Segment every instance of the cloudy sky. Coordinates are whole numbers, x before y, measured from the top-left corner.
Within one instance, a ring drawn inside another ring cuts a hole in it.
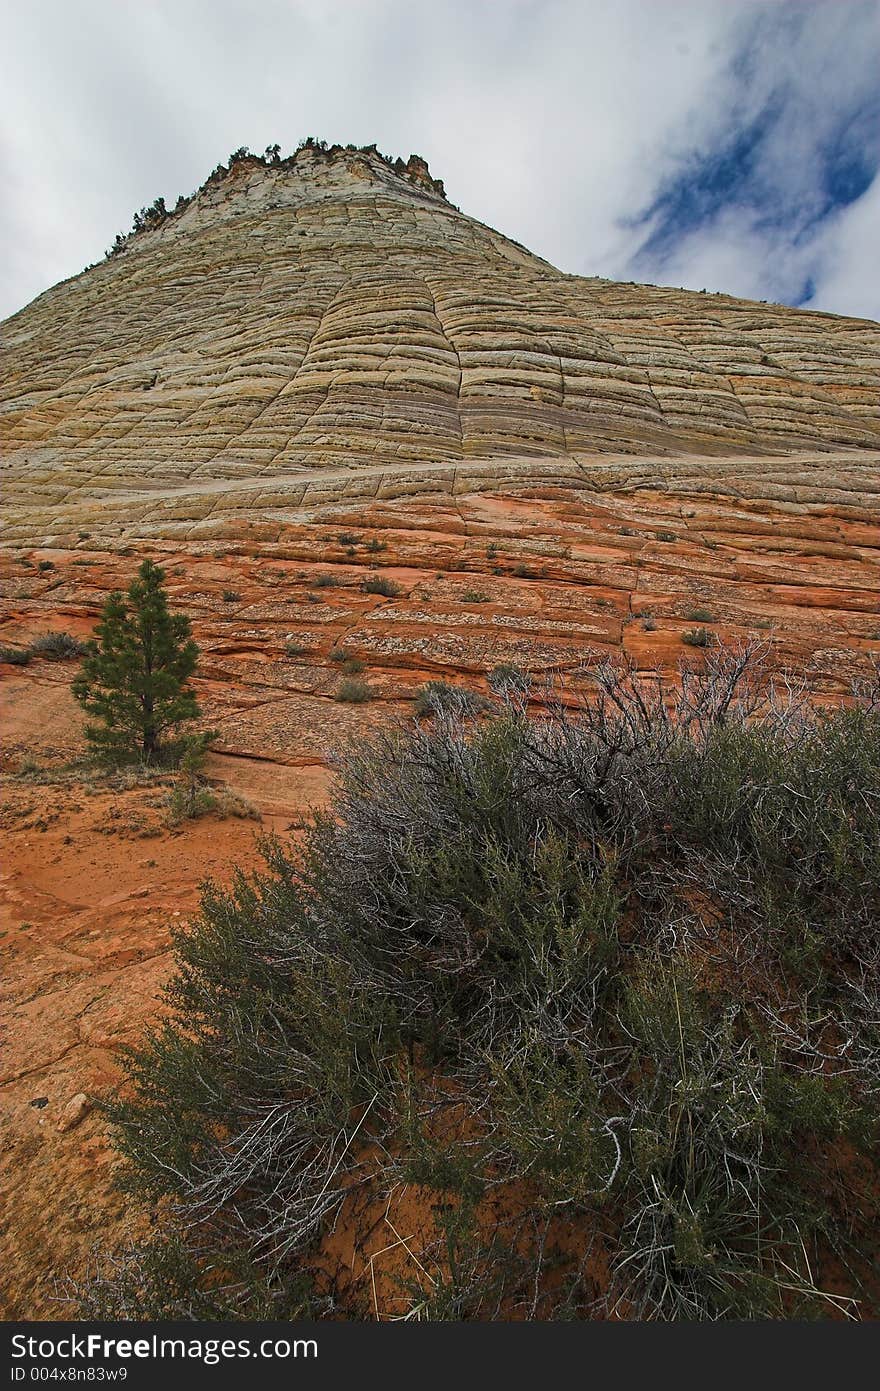
[[[286,154],[308,133],[331,142],[375,143],[390,155],[422,153],[454,203],[570,272],[708,289],[880,319],[880,0],[247,0],[0,0],[0,318],[13,312],[47,287],[99,258],[138,208],[162,194],[168,202],[194,189],[216,164],[242,143],[257,151],[277,140]]]

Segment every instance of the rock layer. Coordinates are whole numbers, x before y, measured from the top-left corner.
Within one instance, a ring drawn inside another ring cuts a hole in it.
[[[244,158],[212,176],[181,212],[128,240],[122,253],[47,292],[4,324],[0,424],[6,519],[13,539],[62,541],[83,526],[130,534],[166,535],[251,512],[263,517],[345,497],[378,474],[416,492],[430,491],[440,465],[507,487],[538,466],[602,485],[604,455],[651,458],[655,477],[675,455],[704,458],[703,474],[728,476],[731,456],[759,457],[751,472],[763,479],[767,454],[778,486],[796,491],[803,465],[785,456],[810,452],[809,478],[832,501],[837,489],[863,491],[878,468],[858,455],[880,447],[880,326],[869,322],[703,294],[566,275],[449,205],[417,161],[398,173],[372,151],[304,149],[284,164]]]

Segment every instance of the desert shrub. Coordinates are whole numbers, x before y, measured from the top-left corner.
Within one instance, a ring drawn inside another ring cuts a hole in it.
[[[191,783],[179,783],[170,789],[165,799],[166,807],[166,823],[173,828],[185,820],[197,819],[214,811],[217,806],[217,800],[210,788],[200,782],[195,781]]]
[[[52,571],[56,568],[54,562],[47,559],[39,561],[38,570],[41,572],[48,572]]]
[[[387,550],[387,543],[373,536],[366,545],[365,549],[372,554],[377,554]]]
[[[339,584],[339,579],[335,576],[329,573],[321,573],[314,578],[313,583],[316,588],[334,587]]]
[[[388,577],[380,576],[372,576],[364,580],[363,589],[365,593],[381,595],[387,597],[394,597],[400,594],[401,590],[399,585]]]
[[[539,719],[509,701],[479,724],[457,716],[378,734],[341,754],[335,799],[292,851],[265,840],[265,871],[204,892],[199,920],[175,936],[178,970],[167,994],[172,1012],[127,1059],[125,1087],[110,1106],[131,1192],[161,1206],[153,1237],[103,1272],[86,1307],[120,1318],[141,1280],[151,1317],[194,1317],[221,1304],[225,1318],[271,1309],[276,1317],[375,1314],[329,1276],[320,1243],[355,1194],[375,1194],[379,1217],[396,1185],[418,1185],[425,1194],[422,1235],[407,1238],[401,1301],[389,1311],[443,1318],[757,1318],[878,1311],[871,1271],[880,1109],[880,702],[866,685],[850,710],[817,709],[760,677],[757,649],[713,649],[670,688],[619,663],[593,667],[591,698],[576,710],[553,702]]]
[[[493,691],[503,695],[526,695],[531,689],[532,679],[528,672],[514,664],[507,663],[497,665],[488,674],[488,684]]]
[[[214,812],[219,818],[234,818],[261,821],[262,817],[256,806],[247,798],[225,785],[216,790]]]
[[[371,700],[374,694],[371,687],[364,681],[351,677],[347,677],[340,682],[334,697],[336,701],[344,703],[365,703]]]
[[[655,539],[660,542],[667,543],[675,542],[678,539],[676,533],[668,530],[662,530],[655,533]]]
[[[182,822],[213,814],[221,818],[234,817],[260,820],[260,814],[248,800],[224,785],[217,789],[210,788],[203,775],[205,759],[213,734],[189,737],[180,756],[177,779],[165,796],[166,824],[174,828]]]
[[[222,592],[222,598],[224,603],[235,603],[240,602],[241,596],[237,591],[227,589]]]
[[[688,630],[682,633],[681,638],[682,642],[687,645],[697,647],[707,647],[711,646],[714,640],[714,636],[709,630],[704,627]]]
[[[5,664],[23,666],[28,664],[31,658],[31,651],[27,648],[17,648],[4,644],[0,646],[0,662]]]
[[[310,649],[306,646],[293,640],[290,640],[285,643],[285,653],[288,658],[298,658],[307,655]]]
[[[696,607],[689,610],[685,616],[689,621],[702,624],[714,622],[714,617],[710,610],[700,607]]]
[[[532,572],[525,563],[517,563],[512,570],[513,577],[524,578],[532,578]]]
[[[643,622],[643,630],[649,632],[656,631],[657,627],[656,618],[651,614],[645,614]]]
[[[351,655],[344,647],[333,647],[329,653],[329,660],[341,666],[342,671],[347,675],[357,675],[365,671],[365,663],[360,659]]]
[[[451,713],[462,715],[472,715],[489,706],[486,698],[464,687],[451,684],[443,681],[433,680],[425,684],[416,694],[413,701],[413,708],[416,715],[420,717]]]
[[[337,538],[338,544],[344,547],[349,548],[354,547],[360,543],[361,538],[353,533],[347,532],[342,532]]]
[[[467,603],[483,604],[490,601],[490,596],[483,591],[467,590],[461,594],[461,601]]]
[[[52,632],[39,635],[30,645],[30,652],[32,656],[41,657],[51,660],[71,660],[82,657],[88,650],[88,644],[82,642],[70,633],[64,632]]]

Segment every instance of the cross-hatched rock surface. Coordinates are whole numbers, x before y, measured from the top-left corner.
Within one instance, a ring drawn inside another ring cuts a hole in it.
[[[246,157],[215,173],[182,209],[128,240],[122,252],[47,292],[2,325],[0,432],[5,516],[10,540],[65,540],[80,527],[140,535],[218,534],[236,517],[285,515],[356,493],[463,491],[472,480],[511,487],[531,472],[606,485],[608,457],[665,487],[678,476],[670,460],[696,458],[703,476],[760,494],[864,500],[876,482],[880,427],[880,327],[876,323],[699,293],[567,275],[450,205],[417,158],[398,172],[373,151],[305,149],[279,164]]]

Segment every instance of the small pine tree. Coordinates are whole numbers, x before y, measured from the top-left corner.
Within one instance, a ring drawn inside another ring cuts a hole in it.
[[[192,639],[189,620],[183,615],[170,613],[163,584],[165,571],[146,558],[124,596],[120,590],[110,594],[79,674],[71,685],[74,696],[96,722],[86,725],[85,735],[97,752],[114,762],[140,754],[146,760],[155,759],[160,752],[163,733],[201,714],[193,691],[186,685],[196,666],[199,650]]]

